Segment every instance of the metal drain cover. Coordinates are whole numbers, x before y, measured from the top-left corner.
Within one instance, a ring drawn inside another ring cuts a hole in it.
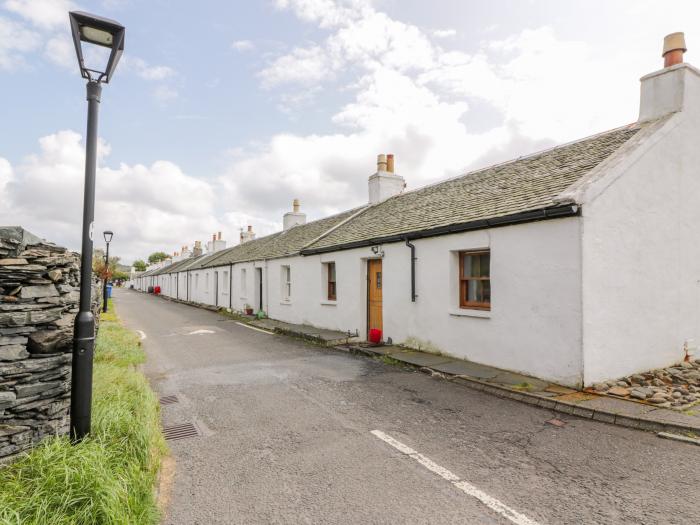
[[[169,405],[179,403],[179,398],[175,395],[170,395],[162,397],[159,400],[161,406]]]
[[[166,440],[174,440],[200,436],[197,428],[190,422],[163,428],[163,433]]]

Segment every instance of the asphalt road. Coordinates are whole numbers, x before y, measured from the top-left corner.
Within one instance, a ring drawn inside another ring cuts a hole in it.
[[[588,524],[599,523],[660,524],[699,524],[700,520],[697,493],[700,480],[700,448],[660,439],[656,435],[560,415],[519,403],[492,397],[443,380],[374,360],[252,330],[212,312],[125,290],[115,290],[115,305],[129,328],[142,331],[148,359],[145,372],[160,395],[176,394],[180,402],[162,407],[164,426],[194,422],[202,435],[169,443],[176,463],[165,524],[265,523],[361,523]],[[545,422],[556,416],[567,424],[561,428]]]

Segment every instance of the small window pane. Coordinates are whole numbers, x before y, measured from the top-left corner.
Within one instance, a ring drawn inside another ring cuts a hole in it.
[[[480,271],[480,267],[481,255],[472,255],[471,257],[470,255],[471,263],[471,272],[470,276],[475,277],[477,277],[481,275]]]
[[[471,276],[472,256],[470,255],[463,255],[463,277],[467,278]]]
[[[334,283],[336,275],[335,274],[335,264],[333,263],[329,263],[328,267],[329,277],[329,281],[333,281]]]
[[[491,254],[487,253],[480,256],[481,260],[480,266],[481,272],[480,276],[486,277],[490,277],[490,255]]]

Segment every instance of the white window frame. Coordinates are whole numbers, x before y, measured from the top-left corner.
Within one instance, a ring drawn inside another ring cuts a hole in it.
[[[291,265],[281,265],[280,268],[280,281],[281,289],[280,287],[281,300],[286,303],[291,301]]]

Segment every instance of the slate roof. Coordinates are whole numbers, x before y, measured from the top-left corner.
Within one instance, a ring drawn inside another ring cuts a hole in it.
[[[367,208],[357,216],[305,248],[301,253],[311,253],[372,243],[386,239],[396,240],[400,235],[509,216],[533,210],[540,210],[557,206],[556,197],[571,185],[579,180],[615,152],[641,129],[640,124],[632,124],[528,156],[468,173],[462,176],[398,195]]]
[[[157,275],[210,267],[223,266],[234,263],[283,257],[296,254],[305,246],[345,220],[364,208],[360,207],[343,212],[332,216],[293,227],[285,231],[278,232],[259,238],[207,255],[203,255],[196,259],[186,259],[170,265],[148,273],[148,275]]]

